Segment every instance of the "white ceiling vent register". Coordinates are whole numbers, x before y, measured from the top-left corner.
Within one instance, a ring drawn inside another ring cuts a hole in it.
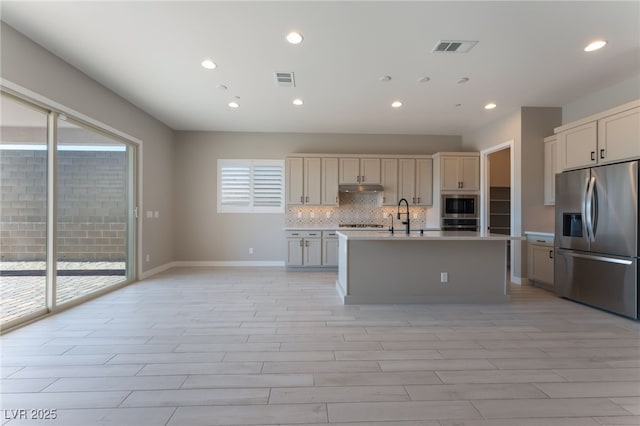
[[[275,72],[275,77],[277,86],[280,87],[295,87],[295,83],[294,74],[293,72]]]
[[[432,52],[439,53],[466,53],[470,51],[479,41],[449,40],[439,40],[436,44],[432,50]]]

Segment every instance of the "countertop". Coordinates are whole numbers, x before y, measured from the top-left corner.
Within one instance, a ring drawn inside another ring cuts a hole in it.
[[[356,232],[371,231],[375,231],[388,232],[388,226],[380,227],[363,227],[359,228],[341,227],[338,225],[328,225],[326,226],[293,226],[282,228],[286,231],[352,231]],[[437,231],[437,229],[425,228],[425,232],[428,231]],[[420,228],[416,229],[412,229],[412,232],[419,232]],[[396,228],[397,233],[399,228]]]
[[[453,240],[468,241],[473,240],[494,241],[523,240],[523,237],[466,231],[424,231],[424,235],[417,231],[412,231],[408,236],[403,230],[397,231],[392,234],[388,231],[347,231],[341,230],[337,232],[338,236],[342,237],[348,240],[363,240],[376,241],[391,240],[395,241],[410,240]]]
[[[555,235],[554,233],[543,232],[531,231],[524,231],[525,235],[528,236],[536,237],[536,236],[544,238],[548,238],[552,239],[556,236]]]

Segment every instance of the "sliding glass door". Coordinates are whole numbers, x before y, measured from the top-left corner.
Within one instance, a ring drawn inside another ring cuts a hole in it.
[[[48,160],[47,137],[47,112],[13,98],[2,95],[1,101],[0,130],[1,134],[0,151],[0,324],[15,322],[28,319],[38,314],[46,312],[47,208],[47,168]]]
[[[2,112],[0,154],[1,177],[0,230],[0,328],[10,327],[34,317],[82,301],[135,278],[135,249],[136,219],[134,213],[136,204],[135,187],[136,146],[117,136],[62,114],[2,93]]]
[[[122,142],[62,116],[58,118],[57,175],[56,298],[56,304],[61,305],[126,280],[128,275],[128,212],[132,207],[128,204],[129,193],[128,146]]]

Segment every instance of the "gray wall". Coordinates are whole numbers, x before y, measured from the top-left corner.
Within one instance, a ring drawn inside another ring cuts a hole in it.
[[[562,124],[567,124],[571,122],[640,98],[640,75],[634,77],[620,82],[604,89],[588,94],[574,101],[563,106],[562,111]]]
[[[331,134],[234,133],[214,132],[176,132],[177,142],[175,156],[175,260],[180,261],[283,261],[285,257],[285,244],[283,228],[285,224],[284,214],[216,214],[217,159],[282,159],[293,153],[313,153],[410,154],[432,154],[439,151],[458,151],[461,146],[461,138],[456,136],[357,135]],[[248,248],[254,248],[254,254],[250,256]]]
[[[170,262],[174,259],[172,243],[173,209],[172,203],[173,183],[173,149],[174,135],[171,129],[133,105],[2,22],[0,28],[1,66],[0,73],[3,79],[20,86],[134,137],[142,141],[142,160],[139,166],[143,194],[139,194],[142,210],[160,211],[160,219],[139,219],[142,230],[141,252],[150,255],[151,261],[140,265],[142,272]]]
[[[463,150],[484,150],[511,140],[514,140],[514,197],[512,201],[514,208],[514,225],[512,231],[515,235],[523,235],[524,231],[542,231],[553,232],[553,207],[544,207],[543,190],[544,151],[543,138],[553,134],[553,129],[561,124],[561,108],[552,108],[524,107],[517,111],[497,120],[489,125],[463,136]],[[521,242],[514,242],[514,257],[512,261],[512,272],[517,277],[527,277],[526,265],[527,257],[525,244]]]

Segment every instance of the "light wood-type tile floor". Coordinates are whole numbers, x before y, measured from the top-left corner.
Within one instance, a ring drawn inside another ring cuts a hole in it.
[[[1,336],[1,404],[2,425],[295,425],[450,426],[561,426],[640,425],[640,323],[557,298],[546,291],[527,286],[511,286],[512,302],[498,305],[340,305],[335,290],[336,273],[289,272],[276,268],[177,268]],[[55,413],[55,419],[37,420],[38,416]]]

